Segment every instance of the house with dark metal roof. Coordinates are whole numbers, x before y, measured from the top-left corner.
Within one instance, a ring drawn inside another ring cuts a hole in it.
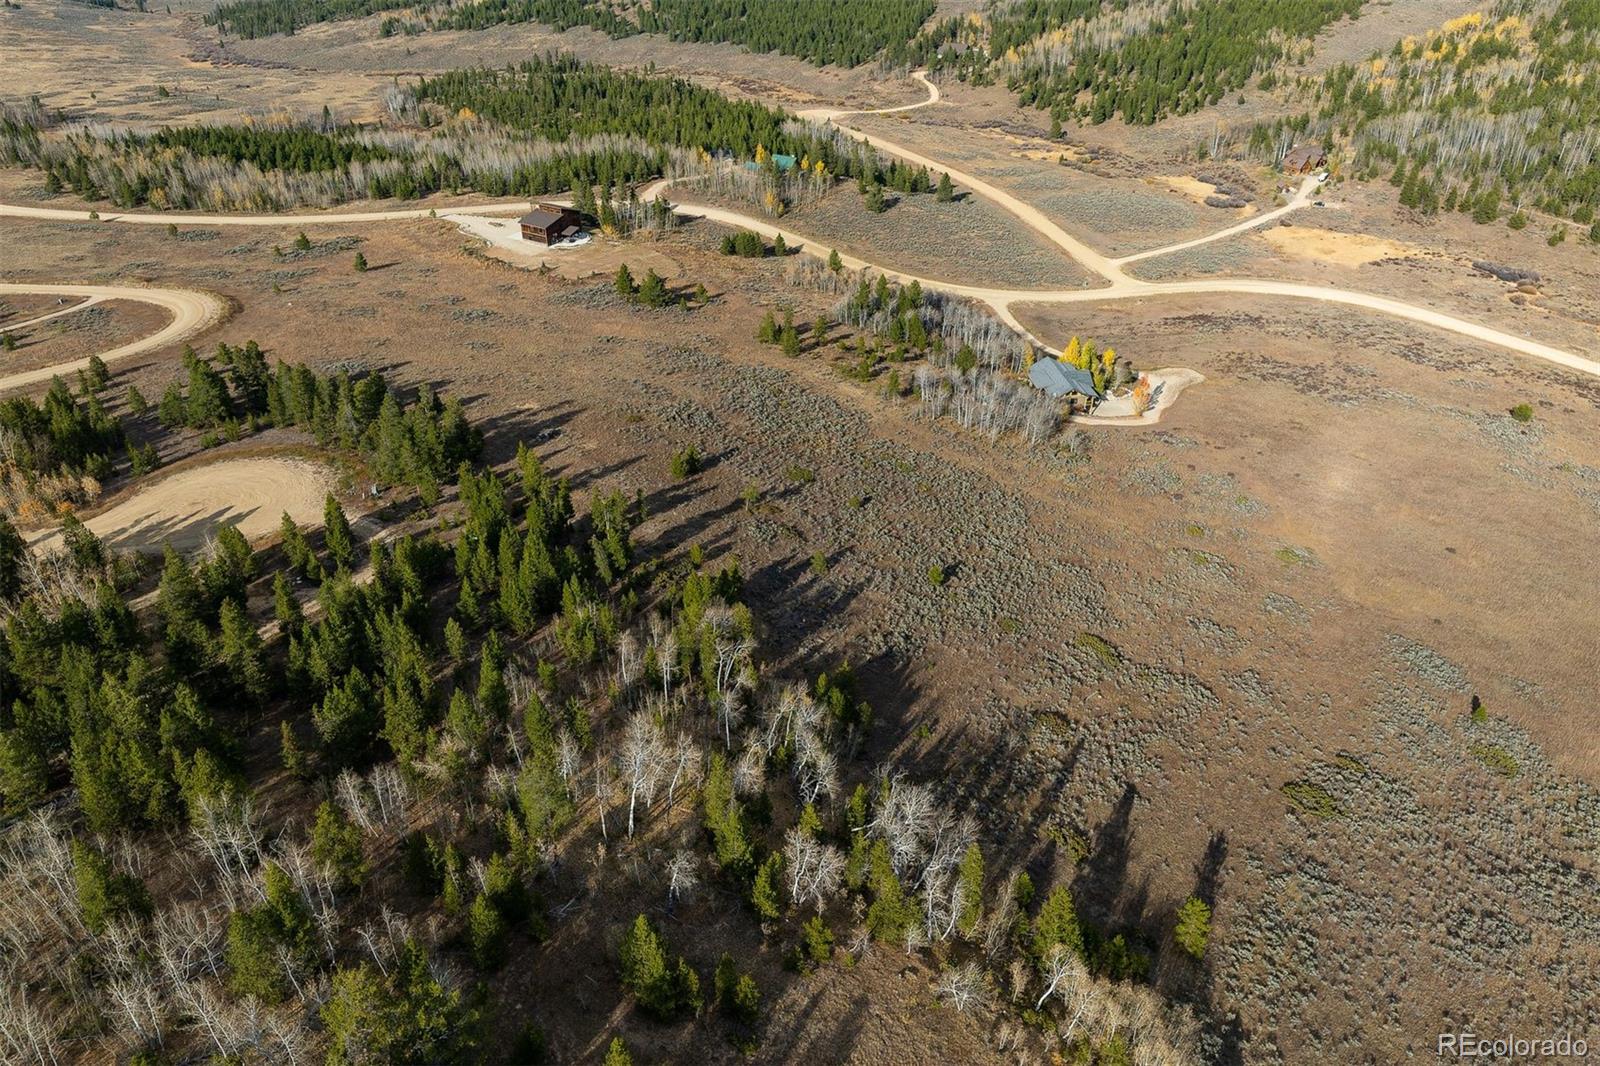
[[[577,235],[579,231],[580,217],[573,209],[555,204],[540,203],[531,212],[519,219],[523,239],[550,246],[560,240]]]
[[[1296,174],[1305,174],[1322,168],[1326,162],[1326,153],[1320,144],[1306,144],[1296,146],[1285,155],[1281,168],[1285,173]]]
[[[1099,399],[1102,394],[1096,386],[1091,373],[1054,358],[1039,358],[1029,369],[1029,382],[1054,399],[1075,393],[1090,399]]]

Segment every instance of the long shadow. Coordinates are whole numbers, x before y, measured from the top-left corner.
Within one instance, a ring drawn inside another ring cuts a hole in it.
[[[656,543],[669,550],[672,546],[696,541],[700,535],[743,506],[738,500],[731,500],[717,507],[697,512],[657,534],[654,539]],[[710,544],[702,544],[702,548],[714,557]],[[728,538],[726,532],[719,538],[719,542],[725,542]]]
[[[1088,857],[1080,865],[1072,883],[1073,896],[1077,903],[1104,924],[1118,927],[1136,925],[1142,920],[1149,902],[1149,888],[1147,880],[1135,885],[1129,885],[1129,871],[1133,838],[1132,811],[1139,796],[1136,787],[1129,781],[1109,815],[1093,833]]]
[[[578,414],[578,408],[569,404],[561,404],[551,408],[539,409],[516,409],[476,421],[484,436],[484,461],[494,466],[509,460],[514,456],[519,442],[533,447],[557,437],[563,429]]]
[[[585,489],[603,482],[607,478],[638,465],[644,458],[640,455],[632,455],[598,467],[580,469],[575,473],[568,473],[572,467],[563,467],[556,470],[557,476],[567,476],[572,489]],[[656,513],[652,507],[651,513]]]
[[[196,512],[186,515],[168,517],[157,521],[139,524],[136,529],[130,526],[127,535],[110,541],[119,549],[159,553],[166,542],[175,540],[183,553],[193,552],[205,542],[206,535],[225,525],[238,525],[260,509],[238,510],[223,506],[206,514]]]
[[[771,561],[746,575],[747,600],[774,605],[762,614],[765,627],[763,647],[770,650],[776,665],[804,665],[809,669],[816,668],[800,654],[829,621],[842,616],[860,593],[858,585],[843,586],[833,580],[819,577],[812,572],[810,558],[797,555]]]

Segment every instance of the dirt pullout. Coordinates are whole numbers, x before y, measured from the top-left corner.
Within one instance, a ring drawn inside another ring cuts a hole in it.
[[[200,547],[223,525],[234,525],[251,542],[277,529],[285,511],[300,525],[320,524],[326,494],[335,486],[337,472],[325,464],[281,457],[233,459],[187,468],[136,488],[130,495],[83,521],[89,529],[116,550],[157,551],[165,541],[184,552]],[[59,534],[51,529],[30,537],[36,545],[52,547],[59,543]]]
[[[1317,260],[1344,266],[1357,267],[1388,259],[1403,259],[1438,258],[1437,254],[1418,246],[1375,236],[1337,232],[1310,227],[1280,225],[1264,230],[1262,235],[1276,251],[1293,257]]]

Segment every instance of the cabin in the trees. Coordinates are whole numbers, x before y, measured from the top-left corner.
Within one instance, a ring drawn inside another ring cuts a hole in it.
[[[548,246],[561,240],[578,235],[580,218],[573,209],[559,205],[540,203],[529,213],[519,220],[522,238]]]
[[[1319,144],[1304,144],[1295,147],[1284,156],[1282,168],[1286,174],[1306,174],[1322,169],[1326,162],[1326,152]]]

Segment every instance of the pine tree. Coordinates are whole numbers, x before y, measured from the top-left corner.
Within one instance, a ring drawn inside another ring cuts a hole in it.
[[[736,877],[748,876],[753,859],[752,850],[744,823],[743,811],[735,795],[731,773],[723,754],[714,753],[702,791],[703,825],[712,834],[717,861],[721,868]]]
[[[948,173],[942,173],[938,182],[936,190],[936,201],[940,203],[948,203],[954,200],[954,188]]]
[[[757,338],[760,343],[774,343],[778,337],[778,328],[773,312],[769,309],[765,314],[758,328]]]
[[[10,601],[16,597],[23,587],[22,565],[27,557],[26,543],[8,516],[0,513],[0,602]]]
[[[296,780],[305,780],[310,776],[309,757],[296,738],[293,728],[286,719],[280,722],[280,750],[283,767]]]
[[[230,972],[229,984],[238,995],[250,995],[269,1003],[279,1002],[288,992],[288,970],[302,971],[310,968],[316,957],[313,922],[304,900],[286,873],[274,863],[268,863],[265,870],[265,901],[253,907],[235,912],[229,920],[225,953]]]
[[[669,294],[662,279],[653,268],[648,270],[645,278],[639,289],[638,296],[639,301],[649,308],[659,308],[669,303]]]
[[[317,863],[332,874],[337,884],[346,887],[359,887],[366,878],[367,867],[364,855],[362,833],[333,802],[325,801],[316,809],[311,834],[312,854]]]
[[[354,270],[357,272],[366,272],[368,269],[368,263],[363,253],[358,251],[355,255],[353,263]]]
[[[1083,934],[1069,889],[1063,886],[1053,890],[1042,906],[1033,924],[1031,947],[1035,958],[1042,966],[1055,946],[1062,945],[1081,958],[1084,948]]]
[[[4,810],[8,813],[21,813],[42,800],[47,793],[49,782],[49,762],[44,748],[34,731],[20,726],[0,732],[0,794],[5,800]],[[27,706],[19,701],[13,710]]]
[[[221,631],[218,646],[218,655],[235,689],[253,705],[260,706],[268,696],[269,680],[264,661],[260,637],[245,611],[235,599],[230,598],[223,601],[220,614]]]
[[[1191,896],[1180,906],[1174,933],[1174,939],[1182,950],[1198,961],[1204,956],[1210,933],[1211,909],[1202,899]]]
[[[872,844],[869,854],[867,883],[872,897],[866,919],[867,925],[874,938],[883,943],[902,944],[909,928],[916,917],[914,901],[907,897],[891,862],[887,843],[880,839]]]
[[[326,496],[324,512],[324,544],[336,567],[348,570],[355,557],[355,549],[350,526],[342,508],[335,497],[330,493]]]
[[[630,270],[627,264],[623,263],[617,269],[614,282],[615,289],[618,295],[631,301],[636,291],[636,286]]]
[[[759,867],[751,887],[750,902],[761,922],[775,922],[782,916],[780,893],[782,862],[782,855],[774,852]]]
[[[647,989],[660,986],[666,979],[668,971],[667,959],[660,938],[644,915],[640,913],[619,946],[619,958],[623,985],[638,995]]]
[[[966,850],[959,868],[960,896],[961,901],[958,925],[963,935],[970,937],[976,933],[982,914],[982,903],[984,872],[983,857],[978,844],[972,843]]]
[[[486,894],[480,893],[474,900],[468,914],[468,940],[474,962],[481,971],[492,971],[498,969],[505,960],[508,929],[504,917]]]
[[[152,909],[150,897],[142,882],[131,874],[115,872],[110,861],[102,852],[81,840],[74,839],[72,846],[73,875],[79,909],[86,928],[97,935],[104,932],[110,922],[126,918],[148,917]]]
[[[836,274],[841,273],[844,268],[842,260],[837,250],[830,251],[827,265],[830,271]]]
[[[273,590],[274,598],[274,616],[278,624],[280,634],[286,638],[298,634],[304,623],[303,612],[298,600],[290,588],[285,571],[280,570],[274,576]]]
[[[633,1066],[633,1059],[621,1036],[614,1036],[609,1045],[602,1066]]]

